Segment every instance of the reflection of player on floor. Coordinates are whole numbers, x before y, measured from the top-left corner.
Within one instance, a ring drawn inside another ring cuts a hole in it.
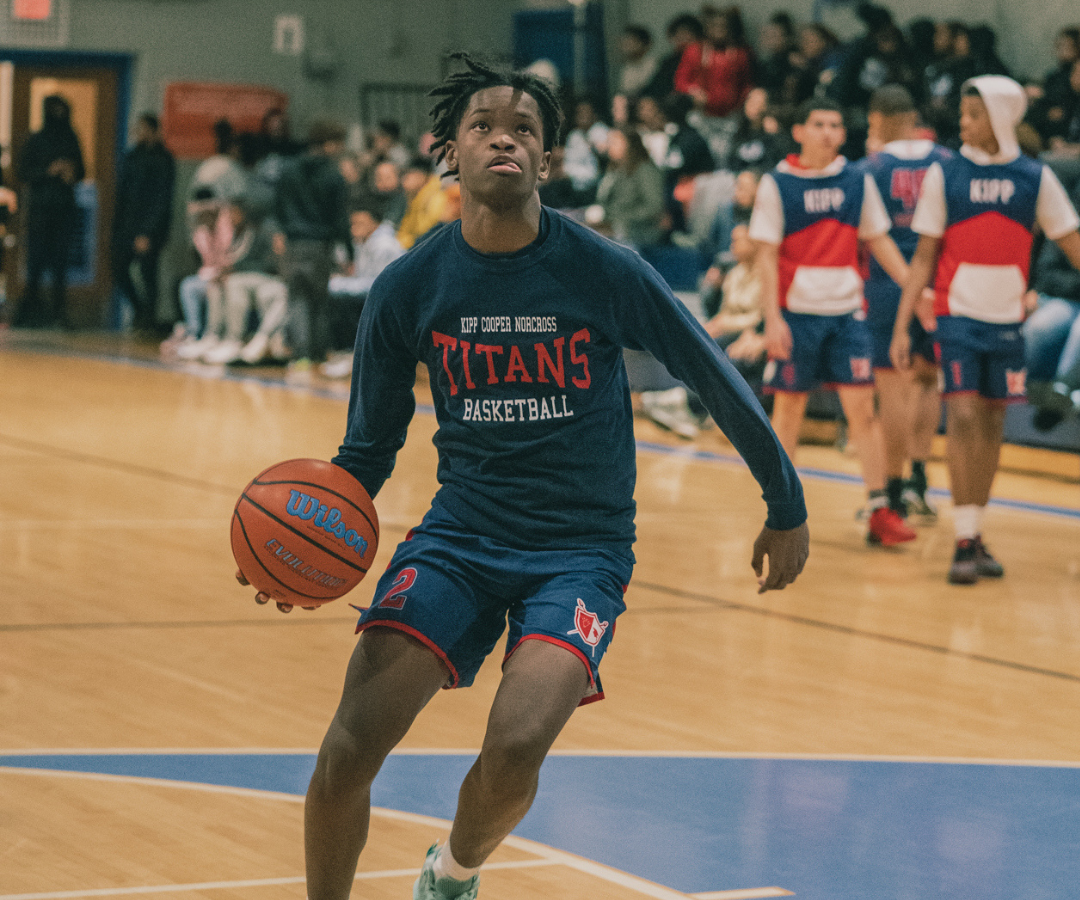
[[[353,473],[374,497],[390,473],[415,407],[412,391],[417,361],[427,364],[437,412],[440,489],[421,525],[398,548],[359,624],[362,634],[347,672],[343,698],[321,748],[304,811],[309,900],[346,900],[369,824],[370,786],[383,761],[438,689],[469,684],[509,621],[508,653],[480,753],[462,786],[449,841],[430,850],[413,895],[424,900],[476,897],[479,868],[530,808],[547,751],[579,703],[601,696],[597,666],[608,647],[632,568],[634,461],[633,417],[621,348],[649,349],[696,392],[745,458],[764,491],[769,517],[754,547],[761,590],[782,588],[796,578],[809,552],[804,503],[798,478],[755,398],[701,327],[639,256],[540,206],[536,184],[546,176],[559,121],[558,103],[547,84],[531,75],[499,73],[466,59],[467,71],[452,75],[435,92],[435,146],[461,183],[462,217],[386,268],[369,293],[359,330],[347,437],[335,462]]]
[[[873,344],[873,365],[885,451],[886,488],[890,507],[902,515],[928,523],[936,519],[936,512],[926,500],[927,481],[925,467],[941,417],[939,374],[931,336],[916,319],[910,325],[913,352],[911,370],[895,370],[888,355],[901,292],[900,286],[872,258],[865,287],[868,318]],[[876,182],[892,222],[890,234],[906,260],[911,260],[919,238],[910,227],[924,174],[933,162],[951,157],[952,153],[917,135],[918,112],[909,92],[899,85],[888,85],[874,92],[870,100],[868,146],[873,151],[863,165]],[[911,460],[911,478],[905,482],[904,469]]]
[[[801,152],[788,158],[760,181],[749,232],[762,245],[757,257],[766,321],[765,338],[772,374],[766,373],[766,390],[774,395],[772,422],[789,455],[794,457],[810,391],[822,385],[836,388],[858,456],[869,497],[868,543],[888,546],[912,540],[916,535],[886,503],[882,429],[874,409],[870,338],[866,323],[858,243],[863,240],[888,274],[901,283],[907,274],[907,265],[888,233],[891,224],[873,179],[838,153],[846,135],[841,109],[829,99],[812,99],[801,106],[792,132]]]
[[[912,225],[920,236],[896,320],[891,355],[898,369],[909,367],[911,354],[909,327],[922,292],[934,276],[937,343],[943,371],[947,414],[948,461],[957,543],[948,581],[961,584],[975,583],[980,576],[1001,577],[1004,568],[987,552],[981,538],[981,522],[999,462],[1006,403],[1024,399],[1025,359],[1021,326],[1033,235],[1037,224],[1080,269],[1080,238],[1077,215],[1058,180],[1047,166],[1021,155],[1014,130],[1027,108],[1022,86],[1003,76],[981,76],[964,83],[959,128],[963,144],[958,156],[932,165],[926,175]]]

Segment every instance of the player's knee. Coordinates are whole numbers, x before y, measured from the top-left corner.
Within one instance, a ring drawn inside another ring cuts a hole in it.
[[[548,736],[539,729],[524,725],[495,735],[489,734],[485,740],[482,755],[482,767],[485,777],[489,777],[494,782],[508,785],[529,783],[535,779],[545,758],[551,742]]]
[[[316,774],[331,791],[344,790],[369,786],[377,774],[387,754],[377,744],[352,734],[335,721],[328,731],[319,752]]]
[[[950,399],[948,406],[947,423],[949,430],[955,434],[973,432],[978,426],[978,412],[976,407],[967,397]]]

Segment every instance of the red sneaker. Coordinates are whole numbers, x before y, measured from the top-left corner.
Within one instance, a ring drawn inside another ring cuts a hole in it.
[[[894,510],[884,507],[879,507],[871,513],[868,526],[867,542],[872,545],[891,546],[916,539],[916,532],[909,527]]]

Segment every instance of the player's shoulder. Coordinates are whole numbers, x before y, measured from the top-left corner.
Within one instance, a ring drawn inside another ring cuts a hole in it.
[[[644,269],[646,264],[637,251],[610,239],[563,213],[549,208],[544,208],[551,217],[551,236],[558,243],[562,259],[581,271],[596,274],[627,268]],[[590,270],[594,266],[605,267]]]

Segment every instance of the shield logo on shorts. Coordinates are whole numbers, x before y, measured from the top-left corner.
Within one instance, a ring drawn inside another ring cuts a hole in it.
[[[597,646],[608,628],[608,622],[600,622],[597,615],[587,610],[581,598],[578,598],[574,616],[575,628],[566,633],[571,636],[576,634],[593,649],[593,656]]]

